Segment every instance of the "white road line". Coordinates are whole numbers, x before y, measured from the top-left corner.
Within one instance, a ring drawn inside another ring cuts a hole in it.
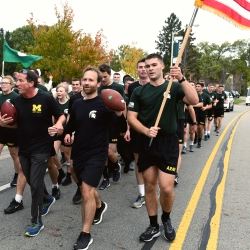
[[[0,186],[0,191],[2,191],[10,187],[10,183],[6,184],[2,186]]]

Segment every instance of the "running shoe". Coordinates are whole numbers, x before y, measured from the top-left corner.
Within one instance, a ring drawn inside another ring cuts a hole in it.
[[[43,203],[42,210],[42,214],[40,215],[44,216],[47,215],[51,207],[55,201],[55,198],[52,196],[50,196],[50,198],[49,202]]]
[[[106,211],[108,206],[107,205],[105,202],[101,201],[101,205],[102,204],[100,208],[98,209],[96,209],[96,211],[93,222],[92,224],[95,225],[99,224],[100,223],[101,223],[104,212]]]
[[[109,179],[103,179],[102,183],[99,185],[99,190],[103,190],[109,187],[110,185]]]
[[[118,182],[120,180],[121,176],[121,166],[118,162],[118,168],[114,169],[113,174],[113,182]]]
[[[52,195],[57,201],[60,197],[61,193],[59,188],[55,187],[53,188],[52,189]]]
[[[20,203],[15,200],[15,197],[11,202],[9,206],[5,209],[4,208],[4,213],[7,214],[11,214],[15,212],[24,208],[23,205],[23,201],[20,202]]]
[[[68,176],[68,174],[63,182],[62,181],[62,186],[66,186],[71,184],[72,182],[71,176]]]
[[[175,187],[178,183],[179,177],[178,173],[176,173],[174,181],[174,182]]]
[[[92,245],[93,240],[91,236],[91,234],[88,234],[84,232],[81,232],[77,240],[77,241],[74,246],[74,250],[87,250],[89,247],[91,243]]]
[[[133,208],[138,208],[142,207],[143,204],[144,206],[145,202],[145,196],[141,196],[141,195],[140,193],[136,200],[131,206]]]
[[[167,240],[172,241],[175,239],[176,235],[175,231],[171,223],[171,219],[168,219],[166,222],[162,221],[164,229],[164,236]]]
[[[140,240],[145,242],[149,242],[150,241],[154,238],[160,236],[161,232],[160,232],[159,228],[154,227],[150,226],[145,230],[145,232],[140,235]]]
[[[72,202],[75,204],[77,204],[81,202],[82,198],[80,188],[78,187],[76,192],[74,196],[73,197]]]
[[[186,154],[187,150],[187,147],[183,146],[182,153],[182,154]]]
[[[25,236],[33,237],[38,235],[40,232],[44,227],[43,223],[40,219],[38,223],[32,223],[31,226],[28,227],[25,233]]]

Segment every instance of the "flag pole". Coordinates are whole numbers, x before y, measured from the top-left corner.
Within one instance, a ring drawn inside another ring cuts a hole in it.
[[[186,45],[194,23],[194,21],[196,17],[198,11],[198,7],[195,7],[195,9],[191,18],[190,22],[186,31],[184,39],[180,50],[175,64],[177,67],[179,64],[181,59]],[[163,100],[158,114],[154,127],[157,127],[159,123],[162,113],[166,103],[168,94],[172,85],[173,79],[172,75],[171,77],[167,87]],[[150,146],[153,140],[153,138],[151,138],[149,145]]]
[[[5,36],[5,32],[3,29],[3,58],[4,58],[4,44]],[[2,75],[1,75],[3,78],[4,74],[4,59],[3,59],[2,64]]]
[[[4,74],[4,61],[2,61],[2,75],[1,75],[3,78]]]

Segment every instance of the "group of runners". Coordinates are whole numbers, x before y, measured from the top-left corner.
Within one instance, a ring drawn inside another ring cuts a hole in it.
[[[110,178],[115,182],[120,181],[122,169],[118,159],[118,152],[124,163],[123,173],[127,173],[130,170],[135,170],[138,192],[138,196],[131,207],[136,208],[146,205],[149,219],[149,226],[139,237],[141,241],[147,242],[160,235],[158,215],[158,196],[162,210],[161,220],[164,228],[164,237],[171,242],[176,236],[170,217],[174,200],[174,185],[178,184],[178,174],[181,163],[181,153],[187,153],[188,134],[190,138],[190,152],[194,152],[195,137],[197,137],[197,147],[202,148],[201,142],[204,134],[204,140],[209,140],[213,116],[217,136],[221,127],[221,123],[224,112],[224,102],[227,98],[221,85],[216,85],[215,92],[211,83],[205,91],[203,82],[193,83],[186,80],[178,66],[171,67],[169,73],[163,76],[164,65],[162,57],[157,54],[151,54],[137,62],[136,69],[139,78],[136,82],[131,76],[125,75],[123,79],[124,85],[111,81],[111,69],[109,65],[103,64],[98,67],[88,67],[83,70],[81,79],[73,79],[71,92],[68,79],[63,79],[53,95],[45,88],[43,80],[34,69],[28,70],[24,69],[16,74],[16,82],[9,76],[4,76],[1,83],[2,93],[0,97],[0,107],[5,100],[13,103],[18,113],[18,119],[16,125],[10,125],[13,119],[1,113],[0,124],[0,141],[1,149],[7,144],[14,162],[15,172],[11,185],[16,187],[16,195],[4,212],[10,214],[23,209],[22,195],[27,181],[30,186],[32,199],[31,210],[31,224],[25,232],[25,236],[36,236],[44,227],[42,219],[49,211],[55,200],[60,198],[60,184],[66,186],[72,183],[72,178],[78,187],[72,201],[76,203],[82,202],[82,229],[73,247],[75,249],[87,249],[93,241],[90,231],[92,225],[101,223],[104,214],[108,206],[106,202],[101,200],[98,190],[104,190],[110,186]],[[124,112],[115,112],[106,108],[99,95],[103,89],[115,89],[126,99],[127,107]],[[52,182],[52,194],[47,191],[44,181],[45,172],[47,168]],[[167,95],[167,103],[163,109],[157,128],[155,123],[164,95]],[[171,76],[173,80],[169,93],[165,93]],[[62,163],[68,166],[66,174],[62,167]],[[62,155],[62,162],[58,157],[60,151]],[[135,161],[135,169],[131,164]],[[14,86],[18,94],[13,91]]]

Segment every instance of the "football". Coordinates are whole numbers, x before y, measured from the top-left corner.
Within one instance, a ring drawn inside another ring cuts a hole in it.
[[[1,116],[5,115],[6,113],[7,115],[7,117],[11,117],[13,120],[14,121],[8,124],[10,125],[14,125],[17,119],[17,111],[13,104],[11,104],[11,103],[7,101],[3,103],[1,107]]]
[[[125,109],[126,102],[125,101],[119,92],[116,91],[112,89],[103,89],[101,92],[101,96],[102,100],[108,108],[114,111],[124,111]]]

